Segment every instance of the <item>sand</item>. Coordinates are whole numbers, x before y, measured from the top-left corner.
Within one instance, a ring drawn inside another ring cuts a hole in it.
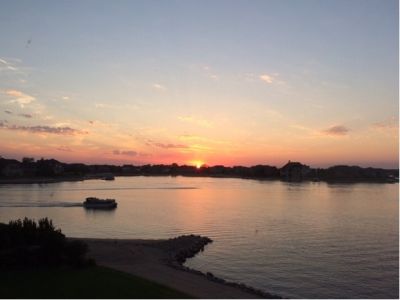
[[[184,256],[189,257],[194,255],[204,246],[193,235],[192,238],[183,239],[179,238],[168,240],[134,240],[112,239],[80,239],[87,243],[89,247],[88,257],[94,258],[98,264],[145,278],[152,281],[162,284],[198,298],[262,298],[261,295],[247,291],[242,288],[228,285],[223,283],[217,282],[212,278],[193,272],[185,270],[181,267],[182,255],[179,263],[176,259],[176,255],[184,253]],[[193,248],[193,241],[198,244]]]

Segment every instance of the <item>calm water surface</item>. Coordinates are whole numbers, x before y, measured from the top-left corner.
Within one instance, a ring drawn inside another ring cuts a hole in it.
[[[115,181],[90,180],[82,182],[68,182],[52,184],[0,185],[0,223],[27,216],[36,219],[48,216],[67,236],[114,238],[167,238],[183,234],[195,233],[211,237],[214,241],[205,251],[187,262],[188,266],[205,271],[229,280],[242,282],[286,297],[307,298],[398,298],[399,294],[399,217],[399,184],[338,184],[316,183],[287,183],[276,181],[263,181],[232,179],[176,177],[117,177]],[[77,205],[89,196],[116,198],[119,206],[115,211],[86,211]]]

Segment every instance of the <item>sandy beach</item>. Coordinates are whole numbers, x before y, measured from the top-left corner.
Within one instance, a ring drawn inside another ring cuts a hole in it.
[[[250,298],[266,298],[274,295],[262,294],[258,294],[249,290],[244,287],[234,286],[220,282],[214,276],[208,276],[192,270],[186,270],[181,264],[186,258],[194,255],[203,248],[204,240],[198,240],[203,238],[196,236],[186,236],[168,240],[133,240],[111,239],[80,239],[87,243],[89,247],[88,257],[94,258],[98,264],[145,278],[183,292],[198,298],[237,298],[241,299]]]

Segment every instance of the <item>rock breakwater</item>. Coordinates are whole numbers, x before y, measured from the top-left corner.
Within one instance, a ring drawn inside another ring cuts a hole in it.
[[[213,242],[210,238],[197,235],[185,235],[166,240],[159,243],[158,246],[168,253],[168,258],[166,262],[170,267],[206,277],[208,280],[222,284],[234,287],[266,299],[281,299],[282,297],[255,288],[242,283],[230,282],[216,276],[210,272],[205,273],[188,267],[183,265],[187,259],[193,257],[200,252],[204,251],[204,247],[208,244]]]

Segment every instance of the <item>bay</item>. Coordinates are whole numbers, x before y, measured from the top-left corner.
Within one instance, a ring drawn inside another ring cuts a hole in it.
[[[206,247],[206,251],[187,261],[187,266],[233,281],[241,282],[285,297],[296,298],[399,298],[399,260],[399,184],[330,184],[323,182],[292,183],[277,181],[261,181],[230,178],[178,177],[140,177],[116,177],[115,181],[91,180],[76,182],[64,182],[48,184],[0,185],[0,222],[26,217],[35,218],[49,217],[67,236],[107,238],[168,238],[184,234],[201,234],[211,238],[215,241]],[[88,211],[79,205],[89,196],[104,198],[115,198],[119,207],[113,211]]]

